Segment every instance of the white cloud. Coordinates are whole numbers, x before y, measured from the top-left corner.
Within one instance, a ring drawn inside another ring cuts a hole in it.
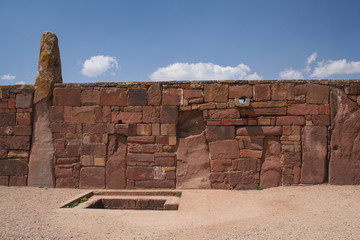
[[[285,70],[280,72],[279,75],[281,79],[290,79],[288,80],[295,79],[304,79],[304,77],[301,71],[297,71],[290,68],[291,69],[285,69]]]
[[[15,83],[15,85],[22,85],[26,83],[24,81],[20,81],[20,82]]]
[[[83,63],[83,67],[81,71],[82,74],[87,76],[90,77],[96,77],[104,73],[109,69],[113,67],[118,68],[118,63],[115,57],[106,56],[102,55],[96,55],[98,56],[94,56],[89,59],[88,59]]]
[[[317,56],[317,52],[314,52],[314,53],[310,55],[307,59],[307,65],[309,65],[316,60]]]
[[[16,77],[16,76],[9,74],[8,74],[1,76],[2,81],[3,80],[7,80],[11,81],[15,79]]]
[[[323,61],[318,63],[313,72],[310,76],[312,77],[319,78],[325,78],[335,74],[347,74],[360,73],[360,61],[352,61],[348,62],[345,58],[340,60],[329,60],[325,62]]]
[[[163,68],[158,69],[150,75],[150,79],[154,81],[160,81],[183,80],[259,80],[263,79],[256,73],[249,74],[251,70],[248,66],[244,64],[240,64],[236,67],[226,66],[222,66],[211,63],[203,63],[175,63]]]

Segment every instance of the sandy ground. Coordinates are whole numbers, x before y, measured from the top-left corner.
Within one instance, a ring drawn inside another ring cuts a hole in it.
[[[52,189],[25,187],[0,187],[0,239],[360,239],[360,186],[342,186],[319,185],[313,186],[280,187],[258,191],[188,190],[183,191],[179,211],[145,211],[123,210],[72,209],[60,209],[61,204],[87,191],[76,189]]]

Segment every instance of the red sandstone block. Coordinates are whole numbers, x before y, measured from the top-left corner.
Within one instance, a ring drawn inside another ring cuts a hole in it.
[[[299,85],[295,85],[295,96],[303,95],[307,95],[306,94],[307,85],[306,84],[303,84]]]
[[[163,89],[162,98],[162,105],[169,106],[178,106],[182,105],[183,101],[183,89],[171,88],[167,89]]]
[[[164,157],[162,158],[155,158],[155,165],[158,166],[165,167],[174,166],[175,164],[175,158],[173,157]]]
[[[222,125],[223,125],[222,122],[222,120],[206,120],[206,124],[209,126]]]
[[[279,116],[281,117],[277,117],[277,119],[276,124],[279,125],[304,125],[305,123],[305,118],[302,116]]]
[[[213,103],[204,103],[206,104],[201,104],[199,105],[199,109],[200,111],[210,109],[215,109],[216,107],[217,106]]]
[[[211,172],[222,172],[227,171],[231,169],[232,163],[231,159],[223,159],[219,160],[211,160]]]
[[[16,108],[32,108],[32,95],[30,94],[17,94],[16,97]]]
[[[162,151],[162,146],[161,146],[157,144],[147,144],[145,145],[141,145],[141,152],[144,153],[154,153]]]
[[[225,182],[227,177],[227,173],[225,172],[211,172],[210,175],[210,179],[211,183],[212,183],[221,182],[219,183]]]
[[[161,124],[161,135],[164,136],[176,136],[176,124]]]
[[[77,123],[84,123],[95,122],[95,120],[94,107],[90,106],[84,106],[80,107],[73,107],[72,114],[72,122]]]
[[[50,122],[63,122],[64,120],[64,107],[62,106],[53,106],[49,108],[49,116]]]
[[[27,186],[27,176],[10,176],[9,181],[9,186]]]
[[[261,84],[257,85],[254,85],[253,89],[254,95],[254,100],[257,101],[263,101],[270,100],[271,96],[270,91],[270,85],[268,84]]]
[[[312,115],[312,119],[313,125],[320,126],[329,126],[330,124],[330,116],[328,115]]]
[[[80,100],[80,88],[55,88],[54,91],[54,105],[61,106],[80,106],[81,101]]]
[[[127,142],[132,143],[139,143],[148,144],[155,143],[155,136],[130,136],[127,138]]]
[[[82,188],[91,189],[101,189],[105,188],[105,168],[103,167],[85,167],[81,168],[80,173],[79,188],[84,189]]]
[[[247,119],[245,118],[241,118],[243,119],[221,119],[221,125],[247,125]]]
[[[186,98],[200,98],[204,97],[202,95],[202,90],[200,89],[184,89],[183,94],[185,99]]]
[[[273,84],[271,88],[271,92],[272,100],[293,100],[294,98],[294,84],[290,83],[292,84]]]
[[[107,148],[106,149],[106,144],[91,144],[90,147],[90,151],[91,155],[98,156],[106,156],[106,152]]]
[[[284,136],[295,135],[300,135],[300,131],[301,127],[299,126],[283,126],[283,134]]]
[[[141,154],[133,153],[129,153],[127,156],[127,161],[132,162],[154,162],[154,154]]]
[[[283,155],[284,163],[284,167],[289,167],[291,168],[296,167],[300,167],[301,163],[301,153],[299,152],[284,152]]]
[[[140,181],[136,181],[135,183],[135,187],[140,188],[175,188],[175,181],[173,180],[167,180],[163,179],[165,180],[156,180]]]
[[[8,157],[8,154],[7,149],[0,149],[0,159],[4,159]]]
[[[240,115],[243,116],[264,116],[262,115],[268,116],[286,115],[287,111],[288,110],[284,107],[282,108],[240,108]]]
[[[130,106],[142,106],[147,104],[147,90],[144,88],[129,88],[128,90],[127,101],[127,105]]]
[[[97,90],[83,90],[81,93],[81,104],[84,105],[99,105],[100,103],[100,92]]]
[[[243,172],[230,172],[229,175],[229,184],[234,187],[235,186],[242,183],[242,176]]]
[[[211,142],[209,143],[209,147],[210,151],[211,159],[225,159],[238,158],[240,153],[239,150],[238,142],[235,140],[221,140],[223,141],[219,141]]]
[[[126,90],[125,88],[121,88],[111,87],[109,88],[105,88],[101,89],[100,96],[100,104],[104,106],[126,106],[127,103]]]
[[[167,136],[156,136],[156,143],[159,144],[163,144],[168,145],[169,143],[169,137]]]
[[[11,126],[7,126],[5,127],[0,127],[0,135],[12,135],[14,132],[14,128],[17,126],[13,127]],[[27,126],[20,126],[23,127],[29,127]]]
[[[66,147],[66,156],[69,157],[79,157],[80,155],[80,145],[78,144],[68,144]]]
[[[316,104],[328,104],[329,102],[329,86],[321,85],[308,85],[307,88],[307,92],[306,101],[307,103]]]
[[[260,163],[260,160],[255,158],[241,158],[243,159],[238,159],[232,160],[232,170],[235,171],[258,171]]]
[[[146,123],[154,123],[158,122],[155,120],[157,120],[156,115],[156,110],[155,106],[144,106],[143,109],[143,122]]]
[[[73,171],[71,167],[70,168],[56,167],[55,170],[55,176],[56,178],[65,177],[72,177],[73,174],[72,173]]]
[[[206,138],[208,141],[212,141],[230,139],[234,139],[235,137],[235,127],[233,126],[207,126],[206,129]]]
[[[229,88],[229,98],[234,98],[247,97],[251,98],[253,95],[253,90],[252,86],[247,84],[248,85],[230,85]]]
[[[1,160],[0,163],[0,176],[23,176],[28,174],[28,165],[26,162],[16,159],[7,159],[5,160]]]
[[[202,98],[194,98],[189,100],[189,104],[199,104],[204,102],[204,99]]]
[[[150,180],[154,178],[154,173],[153,168],[149,167],[141,167],[135,166],[137,167],[128,167],[126,173],[127,178],[131,180],[137,181],[142,180]]]
[[[5,112],[7,113],[0,113],[0,126],[14,126],[16,123],[16,114],[11,112],[9,113]]]
[[[355,95],[360,95],[360,84],[358,83],[351,83],[350,85],[345,87],[345,92],[346,94]]]
[[[211,186],[212,189],[222,189],[227,190],[231,189],[231,186],[229,184],[225,183],[212,183]]]
[[[63,111],[64,117],[64,122],[68,122],[68,123],[72,122],[72,107],[70,106],[64,106],[64,113]]]
[[[161,103],[161,88],[159,86],[155,85],[151,85],[148,90],[148,105],[160,105]]]
[[[79,158],[74,157],[72,158],[57,158],[56,160],[56,164],[71,164],[78,163],[80,161]]]
[[[228,84],[204,84],[204,96],[205,102],[216,102],[220,103],[223,102],[227,102],[228,100],[229,87]]]
[[[32,122],[31,113],[16,113],[16,124],[18,125],[31,126],[32,124]]]
[[[222,110],[209,110],[209,118],[212,119],[235,119],[240,118],[240,114],[238,109],[226,109]]]
[[[288,106],[288,115],[314,115],[319,114],[319,105],[307,104],[293,104]]]
[[[267,101],[263,102],[251,102],[251,107],[254,108],[268,108],[279,107],[283,107],[287,106],[287,102],[285,101]]]
[[[241,150],[240,151],[240,157],[243,158],[255,158],[260,159],[262,157],[263,151],[255,150],[243,149]]]
[[[10,109],[14,109],[16,106],[16,100],[11,98],[12,99],[8,99],[8,106],[6,106]]]
[[[94,134],[97,133],[106,133],[107,131],[107,124],[105,123],[84,123],[83,126],[83,131],[81,132],[86,133]]]
[[[160,110],[160,123],[172,124],[176,124],[178,119],[178,108],[175,106],[162,106]]]
[[[56,188],[78,188],[78,179],[72,177],[69,177],[65,178],[56,178]]]
[[[0,144],[1,148],[5,149],[20,150],[29,150],[30,146],[30,137],[28,136],[1,136],[0,139]]]
[[[174,171],[168,171],[164,174],[166,174],[166,177],[164,177],[168,180],[176,180],[176,172]]]
[[[152,128],[151,124],[137,124],[137,135],[147,136],[151,135],[151,126]]]
[[[111,121],[113,122],[130,123],[128,124],[137,123],[141,123],[142,121],[142,113],[140,112],[112,112],[111,115]]]
[[[0,185],[5,186],[9,186],[9,176],[0,176]]]
[[[247,126],[245,127],[239,127],[236,131],[236,135],[239,136],[280,136],[282,133],[282,128],[279,126]]]
[[[243,142],[244,147],[242,148],[240,146],[240,149],[246,148],[246,149],[255,150],[263,150],[264,140],[264,136],[256,137],[258,136],[255,136],[251,137],[245,137],[241,139],[240,138],[239,143],[240,145],[240,139]]]

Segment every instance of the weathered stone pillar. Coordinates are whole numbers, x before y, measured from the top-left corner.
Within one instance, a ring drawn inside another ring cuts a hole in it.
[[[55,82],[56,83],[62,83],[61,67],[60,54],[58,44],[58,40],[55,34],[46,30],[42,36],[40,50],[40,54],[37,75],[35,84],[34,103],[33,137],[29,163],[29,167],[28,186],[35,186],[54,187],[55,185],[53,162],[54,150],[54,146],[52,133],[50,127],[49,112],[49,108],[52,104],[52,95]]]

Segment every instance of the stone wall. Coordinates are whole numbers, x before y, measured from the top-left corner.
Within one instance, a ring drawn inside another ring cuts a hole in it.
[[[54,145],[54,166],[56,187],[87,188],[203,188],[226,189],[253,189],[257,187],[273,187],[281,185],[330,183],[335,184],[360,184],[360,124],[358,120],[360,100],[360,82],[356,80],[324,80],[276,81],[208,81],[80,84],[56,84],[53,93],[53,104],[50,108],[49,116]],[[26,104],[23,95],[32,97],[32,90],[2,88],[1,109],[1,133],[5,138],[1,139],[0,166],[5,162],[26,163],[30,147],[31,121],[31,103]],[[21,172],[23,178],[17,177],[9,170],[1,170],[2,184],[26,183],[26,171]],[[14,129],[23,129],[19,134]],[[19,142],[25,145],[18,146]]]
[[[0,185],[11,186],[26,186],[27,184],[29,156],[31,144],[32,126],[32,119],[33,107],[32,109],[33,90],[33,86],[0,86]]]

